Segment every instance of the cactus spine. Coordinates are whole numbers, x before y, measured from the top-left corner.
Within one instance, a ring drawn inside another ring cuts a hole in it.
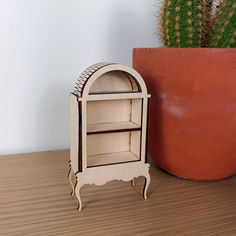
[[[233,0],[224,0],[217,11],[213,26],[211,31],[210,34],[209,46],[212,47],[222,48],[229,47],[236,47],[236,2]]]
[[[168,47],[201,47],[201,40],[203,36],[203,32],[202,28],[204,19],[202,12],[203,5],[202,0],[168,0],[164,2],[162,17],[161,21],[162,29],[162,37],[164,44]]]
[[[164,45],[168,47],[216,47],[220,48],[231,47],[236,47],[236,0],[164,0],[160,21],[161,29],[161,37]]]

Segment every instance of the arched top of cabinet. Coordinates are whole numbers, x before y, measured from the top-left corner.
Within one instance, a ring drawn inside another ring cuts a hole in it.
[[[111,63],[98,63],[93,65],[88,68],[82,73],[77,81],[75,88],[73,93],[79,97],[84,97],[86,98],[94,95],[109,94],[120,94],[137,93],[142,94],[147,96],[147,89],[143,79],[139,73],[134,69],[124,65]]]

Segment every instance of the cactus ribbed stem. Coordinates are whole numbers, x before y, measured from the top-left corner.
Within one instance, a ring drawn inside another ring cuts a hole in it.
[[[163,41],[166,47],[201,47],[202,29],[202,17],[203,19],[202,12],[202,4],[203,0],[168,0],[164,2],[163,11],[161,22],[162,26]]]
[[[161,26],[161,30],[162,40],[165,46],[170,47],[221,47],[236,47],[236,0],[164,0],[160,22]]]
[[[209,46],[212,47],[224,48],[227,47],[235,47],[236,33],[236,2],[233,0],[224,0],[220,7],[219,12],[218,10],[217,18],[215,21],[214,25],[210,34]]]

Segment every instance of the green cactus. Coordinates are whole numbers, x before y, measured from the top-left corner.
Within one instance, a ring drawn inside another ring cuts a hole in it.
[[[210,31],[212,23],[211,21],[212,19],[212,10],[213,0],[206,0],[205,3],[205,8],[204,6],[202,13],[203,11],[204,16],[203,29],[202,42],[201,46],[203,47],[207,47],[209,36]]]
[[[201,47],[202,39],[204,35],[203,32],[203,27],[205,22],[205,18],[204,11],[206,9],[206,5],[204,0],[165,0],[162,11],[161,22],[162,40],[165,46],[170,47]]]
[[[221,48],[230,47],[236,47],[236,4],[235,0],[224,0],[217,11],[211,31],[210,30],[209,42],[208,46],[211,47]]]
[[[231,47],[236,47],[236,4],[235,0],[164,0],[161,16],[161,30],[162,40],[165,46],[170,47],[216,47],[220,48]]]

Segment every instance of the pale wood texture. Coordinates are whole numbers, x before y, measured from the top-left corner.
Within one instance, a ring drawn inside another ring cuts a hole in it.
[[[223,181],[210,183],[204,182],[194,182],[180,179],[169,175],[152,166],[150,171],[152,180],[148,192],[148,200],[143,200],[142,195],[143,177],[135,179],[135,187],[131,187],[131,184],[120,181],[115,181],[99,187],[86,185],[80,190],[83,201],[83,208],[82,212],[77,212],[75,198],[70,196],[70,188],[67,177],[68,169],[69,151],[50,152],[0,157],[0,236],[78,236],[91,235],[114,236],[118,235],[131,236],[148,236],[152,235],[165,236],[236,236],[236,176]]]
[[[149,170],[150,164],[147,163],[143,164],[139,161],[134,162],[124,163],[110,165],[100,166],[95,167],[87,168],[85,172],[77,172],[76,177],[77,181],[74,189],[75,191],[75,195],[78,200],[78,208],[79,212],[82,208],[82,204],[81,193],[80,189],[87,184],[99,186],[103,185],[114,180],[131,181],[135,178],[141,176],[145,177],[145,183],[143,189],[143,198],[147,200],[147,190],[149,186],[150,182],[150,177]]]
[[[77,157],[78,155],[78,150],[79,136],[78,132],[79,128],[79,115],[78,110],[77,99],[75,96],[71,96],[70,103],[70,156],[73,157]],[[77,173],[78,169],[79,162],[78,158],[71,158],[71,167],[75,173],[76,171]]]
[[[135,123],[130,121],[127,121],[123,122],[115,122],[107,123],[89,124],[87,127],[87,132],[90,133],[105,131],[110,131],[129,130],[136,129],[140,128],[140,125],[138,125]]]
[[[111,71],[104,74],[97,79],[92,86],[90,90],[90,94],[95,93],[99,93],[104,92],[102,93],[111,92],[125,92],[138,91],[138,88],[136,83],[134,81],[132,84],[131,79],[131,77],[128,77],[128,74],[121,71]]]
[[[87,157],[102,154],[112,153],[117,152],[122,152],[129,151],[130,147],[129,142],[130,136],[129,132],[124,132],[120,133],[111,133],[92,135],[88,135],[87,138]]]
[[[150,183],[149,164],[146,163],[146,132],[147,122],[148,100],[149,96],[144,81],[137,71],[129,67],[117,64],[103,63],[98,63],[86,69],[81,75],[76,84],[74,92],[71,95],[72,112],[71,127],[75,129],[72,130],[71,139],[70,165],[77,180],[75,187],[73,187],[71,175],[69,174],[68,179],[78,200],[79,204],[78,210],[82,210],[82,202],[80,194],[80,189],[83,185],[90,184],[94,184],[98,186],[114,180],[133,181],[134,178],[141,176],[145,177],[145,182],[143,190],[143,197],[147,200],[147,190]],[[132,93],[137,93],[141,97],[136,100]],[[74,119],[74,111],[79,120]],[[81,165],[75,167],[76,163]],[[74,132],[78,132],[77,137]]]
[[[92,101],[88,102],[87,107],[87,124],[107,123],[116,122],[122,122],[130,121],[130,116],[131,110],[130,99],[124,99],[120,100],[114,100],[96,101]]]
[[[97,155],[91,156],[88,157],[88,161],[87,163],[90,168],[90,166],[105,165],[113,163],[120,163],[130,161],[136,161],[138,160],[138,156],[134,155],[133,153],[128,151],[129,152],[124,152],[110,153]]]

